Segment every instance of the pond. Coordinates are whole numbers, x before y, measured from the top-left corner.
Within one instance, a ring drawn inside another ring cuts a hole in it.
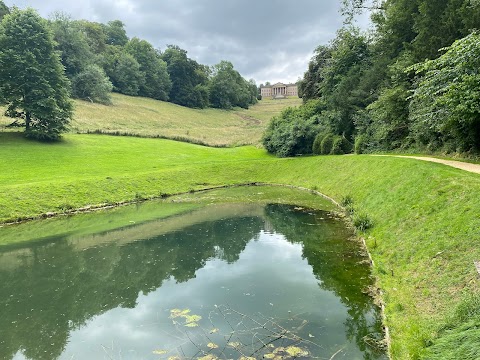
[[[208,194],[158,201],[107,211],[4,227],[0,233],[0,287],[0,359],[223,359],[258,358],[282,359],[305,358],[338,359],[386,359],[385,355],[369,345],[383,338],[379,311],[366,292],[373,284],[367,258],[358,242],[352,238],[352,232],[330,207],[322,203],[327,210],[313,210],[311,195],[294,196],[291,190],[275,190],[272,203],[267,190],[255,189],[241,201],[220,202],[219,198],[228,199],[228,191],[215,197]],[[294,205],[288,204],[288,197],[298,200]]]

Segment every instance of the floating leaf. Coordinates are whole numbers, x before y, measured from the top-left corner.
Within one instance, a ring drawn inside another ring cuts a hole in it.
[[[181,360],[181,357],[177,356],[172,356],[168,357],[168,360]]]
[[[199,356],[198,360],[217,360],[218,358],[218,357],[212,354],[207,354],[206,356],[200,357]]]
[[[171,312],[170,318],[185,317],[190,313],[190,309],[186,309],[182,310],[178,309],[173,309],[169,311]]]
[[[215,349],[219,347],[217,344],[211,342],[207,344],[207,347],[211,349]]]
[[[198,323],[194,322],[189,322],[191,323],[186,323],[185,326],[187,327],[194,328],[192,327],[197,327],[199,326]]]
[[[236,349],[240,347],[241,345],[241,343],[237,342],[229,342],[227,345],[231,347]]]
[[[295,357],[304,357],[309,355],[308,351],[305,350],[301,348],[294,346],[290,346],[285,349],[285,350],[290,356]]]
[[[184,318],[185,316],[186,323],[191,323],[200,321],[202,318],[201,316],[197,315],[185,315]]]
[[[256,358],[252,357],[247,357],[243,356],[238,359],[240,360],[256,360]]]
[[[155,350],[154,349],[153,354],[160,355],[166,354],[168,351],[166,350]]]
[[[267,353],[269,354],[265,354],[264,357],[264,358],[269,359],[274,359],[276,355],[272,353]]]
[[[213,328],[215,329],[210,330],[210,334],[213,334],[218,332],[220,330],[217,328]]]

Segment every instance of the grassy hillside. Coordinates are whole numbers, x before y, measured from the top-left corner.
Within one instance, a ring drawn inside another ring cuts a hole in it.
[[[357,213],[366,213],[376,226],[366,234],[368,245],[376,264],[375,270],[387,305],[387,324],[391,330],[393,359],[417,359],[446,321],[449,315],[466,294],[479,292],[478,275],[473,265],[473,260],[480,260],[480,201],[480,176],[437,164],[400,158],[361,156],[330,156],[277,159],[254,147],[218,149],[165,140],[91,135],[67,135],[63,142],[55,144],[41,144],[24,140],[20,135],[12,133],[0,133],[0,192],[0,222],[32,216],[51,211],[61,211],[93,204],[108,204],[223,185],[256,182],[287,184],[319,190],[339,201],[348,195],[353,198]]]
[[[247,110],[243,109],[237,109],[230,111],[215,109],[192,109],[169,103],[150,99],[113,94],[113,106],[106,106],[80,101],[76,102],[75,118],[71,125],[74,132],[84,132],[101,131],[105,133],[117,133],[153,137],[157,136],[176,139],[186,139],[190,141],[216,146],[226,146],[252,144],[257,145],[260,141],[264,129],[273,115],[280,113],[285,107],[301,105],[301,99],[295,98],[278,101],[268,99],[261,101]]]
[[[75,114],[71,126],[71,132],[78,133],[97,132],[114,134],[133,135],[145,137],[160,137],[184,140],[214,146],[230,146],[251,144],[255,145],[259,144],[263,131],[272,117],[278,114],[288,106],[299,106],[302,101],[298,98],[292,98],[281,100],[265,99],[248,109],[237,109],[229,111],[216,109],[192,109],[169,103],[146,98],[128,96],[112,93],[113,105],[109,106],[91,103],[79,100],[75,101]],[[11,123],[12,119],[0,116],[0,130],[6,125]]]

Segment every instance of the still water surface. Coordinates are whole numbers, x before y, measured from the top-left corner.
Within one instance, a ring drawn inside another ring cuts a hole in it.
[[[381,338],[381,327],[378,310],[364,291],[372,282],[368,266],[357,242],[350,240],[351,231],[330,212],[277,204],[217,204],[187,211],[183,214],[91,234],[79,234],[73,231],[32,242],[0,248],[0,359],[145,359],[214,358],[267,357],[279,359],[310,357],[327,359],[386,359],[384,355],[366,345],[364,337]]]

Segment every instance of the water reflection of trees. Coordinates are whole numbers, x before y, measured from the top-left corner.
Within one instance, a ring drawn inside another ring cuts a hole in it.
[[[254,216],[244,216],[196,224],[177,231],[159,235],[149,233],[149,238],[132,242],[108,242],[96,247],[82,247],[66,238],[38,243],[27,249],[15,249],[12,253],[31,255],[17,255],[13,266],[0,266],[0,359],[11,359],[19,350],[29,359],[54,359],[60,356],[66,347],[70,332],[82,326],[93,317],[118,307],[135,308],[139,292],[147,294],[157,289],[168,279],[184,282],[195,277],[196,271],[204,267],[208,259],[219,258],[229,263],[236,262],[249,241],[257,236],[265,226],[265,219],[271,226],[271,230],[284,235],[290,242],[303,242],[303,255],[312,267],[321,287],[335,293],[347,307],[351,318],[345,323],[347,336],[354,338],[361,349],[366,349],[362,337],[369,333],[377,331],[370,301],[359,289],[371,284],[368,267],[359,267],[357,263],[363,258],[358,255],[358,247],[356,243],[345,244],[344,238],[349,235],[342,222],[321,220],[328,217],[327,213],[312,213],[283,205],[268,205],[265,210],[265,218]],[[8,259],[10,253],[5,249],[0,254],[0,259]],[[375,358],[368,350],[365,358]]]
[[[328,212],[316,211],[289,206],[274,204],[266,206],[265,211],[267,217],[275,231],[285,236],[288,241],[303,244],[303,256],[312,268],[321,288],[335,293],[342,303],[347,307],[350,318],[345,322],[346,334],[349,339],[354,339],[358,346],[364,353],[364,359],[374,359],[379,357],[375,349],[368,348],[364,340],[365,335],[380,340],[382,337],[378,311],[374,307],[371,300],[364,290],[373,283],[369,266],[364,263],[367,258],[356,241],[344,241],[353,235],[344,223]]]
[[[0,269],[0,359],[11,359],[19,350],[29,359],[54,359],[59,357],[66,347],[70,331],[80,327],[93,317],[116,307],[134,308],[140,291],[146,294],[159,288],[164,280],[172,278],[181,283],[194,277],[197,270],[202,268],[209,259],[219,257],[228,262],[235,262],[250,240],[256,236],[263,227],[263,220],[257,217],[243,217],[194,225],[180,231],[170,233],[120,246],[112,244],[80,250],[66,239],[57,239],[52,242],[37,244],[29,250],[30,256],[16,262],[18,266]],[[4,251],[2,258],[7,258]]]

